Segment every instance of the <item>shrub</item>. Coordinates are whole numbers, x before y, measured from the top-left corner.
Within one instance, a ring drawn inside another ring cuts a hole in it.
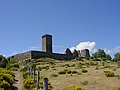
[[[19,68],[19,64],[14,64],[14,67]]]
[[[72,73],[70,72],[72,71],[68,69],[64,69],[64,73],[65,72],[68,74]]]
[[[80,86],[72,86],[74,87],[70,87],[65,90],[82,90]]]
[[[36,64],[31,64],[31,67],[34,68],[36,67]]]
[[[58,75],[56,74],[51,74],[51,77],[58,77]]]
[[[71,74],[71,72],[73,71],[69,70],[68,69],[67,74]]]
[[[114,72],[115,71],[117,70],[117,67],[114,67],[112,68]]]
[[[32,79],[31,78],[27,78],[24,82],[24,87],[27,89],[32,89],[33,87],[33,83],[34,83]]]
[[[70,67],[70,65],[69,64],[65,64],[66,67]]]
[[[99,66],[96,66],[95,70],[98,70],[99,68]]]
[[[73,64],[69,67],[75,67],[75,64]]]
[[[29,73],[27,72],[23,72],[23,74],[22,74],[24,79],[26,79],[29,75]]]
[[[3,90],[9,90],[12,86],[15,81],[14,82],[14,77],[15,77],[14,73],[8,70],[1,68],[0,69],[0,88],[3,88]]]
[[[106,66],[102,67],[104,68],[110,68],[110,66],[108,65]]]
[[[6,90],[11,87],[10,86],[10,85],[7,81],[3,80],[4,81],[0,82],[0,87],[5,89],[2,90],[6,89],[4,90]]]
[[[44,66],[46,67],[39,67],[39,70],[42,71],[42,69],[48,70],[49,68],[49,66]]]
[[[77,74],[79,72],[75,71],[70,72],[73,74]]]
[[[120,90],[120,88],[119,86],[117,90]]]
[[[14,71],[18,71],[18,68],[11,68],[8,70]]]
[[[3,78],[3,80],[7,81],[11,86],[14,82],[14,78],[9,74],[1,74],[0,76],[4,77]]]
[[[90,65],[94,66],[99,64],[97,63],[99,62],[90,62]]]
[[[83,85],[88,85],[88,81],[84,81],[80,83]]]
[[[98,58],[94,58],[93,61],[102,61]]]
[[[105,66],[105,62],[102,62],[102,66]]]
[[[88,71],[84,69],[82,69],[83,74],[84,73],[87,73]]]
[[[114,77],[115,76],[113,72],[111,71],[104,71],[105,75],[108,77]]]
[[[57,73],[59,74],[66,74],[66,71],[61,71],[59,72]]]
[[[27,71],[27,67],[25,66],[19,71],[26,72]]]

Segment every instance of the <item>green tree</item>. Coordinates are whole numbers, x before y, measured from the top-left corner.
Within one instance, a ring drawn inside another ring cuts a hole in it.
[[[107,60],[111,60],[113,58],[108,54],[107,53],[106,58]]]
[[[98,48],[97,53],[96,51],[93,55],[92,53],[92,57],[97,58],[106,58],[106,53],[103,51],[105,50],[99,49]]]
[[[120,52],[119,52],[115,54],[114,57],[114,61],[120,61]]]
[[[2,60],[3,56],[1,54],[0,57],[0,62]]]
[[[0,67],[5,68],[6,68],[7,64],[8,64],[8,60],[4,57],[3,57],[0,63]]]

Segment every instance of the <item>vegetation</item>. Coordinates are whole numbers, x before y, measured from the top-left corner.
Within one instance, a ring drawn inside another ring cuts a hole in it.
[[[108,77],[114,77],[115,76],[113,72],[111,71],[104,71],[104,72],[107,78]]]
[[[88,71],[84,69],[82,69],[83,74],[84,73],[87,73]]]
[[[8,63],[8,61],[4,56],[0,55],[0,67],[2,68],[6,68],[6,67]]]
[[[115,62],[120,61],[120,53],[116,53],[114,56],[114,61],[117,61]]]
[[[80,83],[83,85],[88,85],[88,81],[84,81]]]
[[[10,90],[13,86],[14,82],[15,84],[15,78],[14,80],[15,76],[14,73],[8,70],[1,68],[0,69],[0,88],[3,88],[5,90]]]
[[[102,61],[100,60],[106,61],[107,60],[111,60],[112,58],[110,55],[105,53],[104,50],[100,49],[99,49],[94,53],[92,54],[93,60],[94,61]]]
[[[80,86],[72,86],[74,87],[70,87],[65,90],[82,90]]]

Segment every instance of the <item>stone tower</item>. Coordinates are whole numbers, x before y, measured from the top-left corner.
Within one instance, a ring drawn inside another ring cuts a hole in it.
[[[81,57],[90,57],[90,54],[88,49],[84,49],[86,50],[81,50]]]
[[[46,34],[42,36],[42,51],[45,52],[52,53],[52,35],[50,35]]]

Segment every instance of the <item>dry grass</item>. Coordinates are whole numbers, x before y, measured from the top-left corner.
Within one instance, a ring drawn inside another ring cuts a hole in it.
[[[56,65],[51,65],[47,64],[43,65],[39,65],[42,67],[43,66],[49,66],[50,68],[50,69],[46,71],[47,70],[42,70],[41,73],[41,75],[48,77],[53,87],[53,90],[64,90],[68,87],[75,86],[75,85],[79,85],[83,88],[87,90],[117,90],[120,85],[120,79],[119,79],[116,77],[106,77],[104,73],[104,71],[109,70],[113,71],[115,74],[116,75],[120,75],[120,68],[117,68],[116,70],[117,65],[116,63],[108,62],[110,63],[105,62],[104,66],[102,64],[99,60],[97,63],[99,64],[100,67],[101,68],[96,70],[96,66],[98,65],[87,65],[84,63],[88,63],[91,61],[87,61],[81,62],[83,61],[79,62],[81,61],[73,62],[67,62],[69,61],[60,62],[56,61],[58,62],[54,64]],[[58,73],[59,71],[63,71],[64,69],[68,69],[72,71],[76,71],[80,73],[82,74],[67,74],[59,75]],[[88,71],[87,73],[82,73],[81,71],[83,67],[84,69]],[[88,81],[88,84],[86,85],[82,85],[84,84],[80,83],[86,81]],[[51,74],[55,74],[59,76],[57,77],[51,77]],[[108,65],[113,67],[109,68],[104,68],[102,67],[106,66]],[[82,67],[78,67],[79,63],[83,63]],[[66,65],[69,64],[69,66],[71,66],[74,64],[76,65],[72,67],[64,66]],[[115,71],[114,69],[115,67]]]

